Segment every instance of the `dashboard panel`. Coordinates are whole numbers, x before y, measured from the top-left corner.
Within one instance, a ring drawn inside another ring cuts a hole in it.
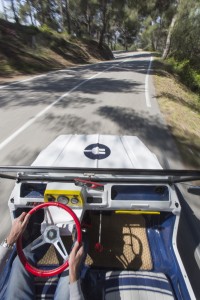
[[[171,186],[160,184],[117,184],[107,183],[103,185],[103,189],[101,190],[85,186],[78,186],[73,182],[30,182],[20,182],[16,184],[10,199],[9,204],[14,211],[18,206],[31,207],[43,202],[60,202],[74,209],[79,216],[86,210],[96,209],[109,210],[142,210],[150,211],[154,210],[159,211],[178,211],[179,209],[176,205],[176,195]]]

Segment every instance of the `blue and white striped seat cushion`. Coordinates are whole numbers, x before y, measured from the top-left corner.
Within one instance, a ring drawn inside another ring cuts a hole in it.
[[[59,279],[58,276],[56,276],[54,277],[45,278],[39,277],[35,277],[35,286],[36,300],[44,300],[42,299],[49,300],[53,300],[54,298],[54,296],[58,282]]]
[[[145,271],[112,271],[106,273],[105,292],[104,299],[107,300],[164,300],[175,299],[173,293],[171,286],[166,276],[162,273],[156,273]]]

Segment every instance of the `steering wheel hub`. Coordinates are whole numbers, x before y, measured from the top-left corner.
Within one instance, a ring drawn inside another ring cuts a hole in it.
[[[58,234],[57,235],[57,230],[53,228],[49,229],[47,227],[46,231],[47,229],[46,238],[50,241],[52,241],[56,239]]]

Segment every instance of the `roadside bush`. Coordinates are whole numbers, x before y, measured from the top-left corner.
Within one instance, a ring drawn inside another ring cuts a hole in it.
[[[189,87],[192,91],[200,93],[200,70],[196,70],[191,64],[191,63],[189,59],[187,59],[180,61],[174,60],[176,59],[172,57],[168,59],[167,58],[166,64],[167,62],[168,70],[174,73],[178,74],[182,82]]]
[[[132,44],[129,48],[128,50],[131,51],[137,51],[137,46],[134,44]]]
[[[124,49],[123,45],[119,43],[118,43],[114,45],[114,50],[119,51],[123,51]]]
[[[30,26],[23,26],[23,33],[26,33],[28,35],[35,35],[39,33],[39,29],[36,27],[32,25],[28,25]]]
[[[43,33],[45,33],[51,35],[53,35],[53,30],[45,24],[43,25],[39,28]]]

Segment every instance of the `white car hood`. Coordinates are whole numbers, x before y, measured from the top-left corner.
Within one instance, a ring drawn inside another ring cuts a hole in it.
[[[37,166],[71,167],[92,168],[107,168],[111,169],[117,168],[156,169],[162,169],[162,168],[156,156],[142,143],[138,137],[134,136],[124,136],[102,135],[94,134],[96,135],[61,135],[56,139],[40,153],[32,165]]]

